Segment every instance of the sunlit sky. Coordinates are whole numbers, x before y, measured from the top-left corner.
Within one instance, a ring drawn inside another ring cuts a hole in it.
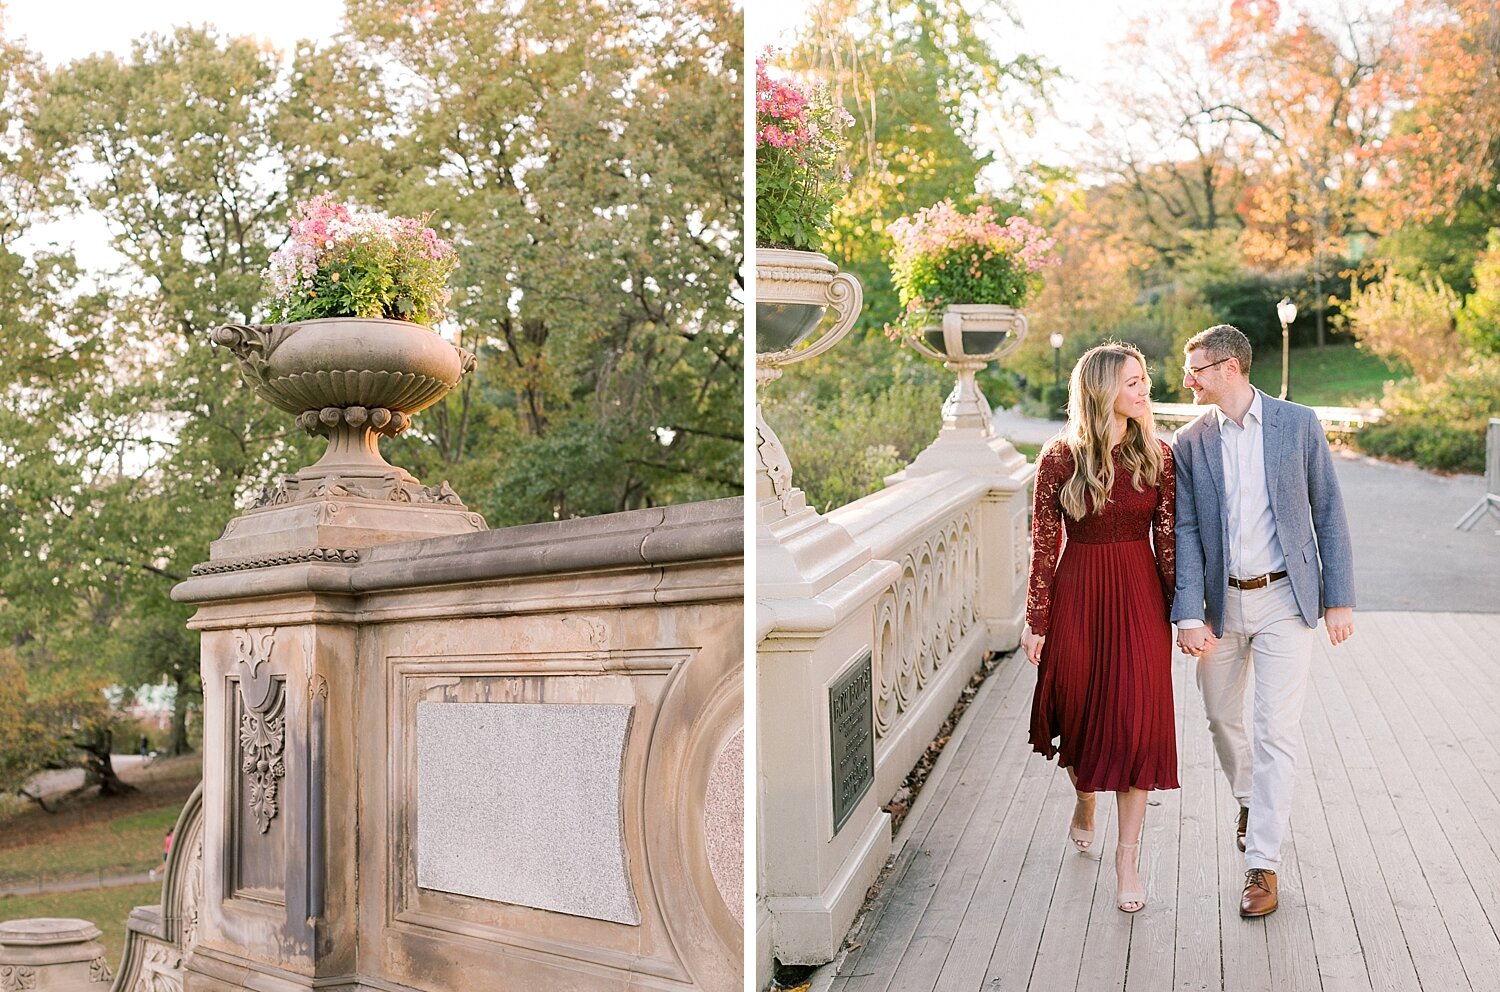
[[[127,55],[134,40],[147,33],[167,33],[176,26],[211,24],[227,34],[256,36],[287,52],[301,38],[326,38],[337,32],[343,15],[343,0],[139,0],[3,0],[4,30],[9,37],[24,37],[28,48],[40,54],[52,66],[95,52],[110,51]]]
[[[1151,25],[1152,36],[1164,43],[1187,34],[1189,13],[1210,10],[1227,12],[1230,0],[1009,0],[1008,4],[1022,22],[1019,29],[1007,22],[994,25],[992,43],[1002,57],[1023,53],[1040,56],[1064,75],[1054,88],[1052,112],[1040,119],[1034,137],[1006,134],[1004,144],[1014,161],[1068,164],[1082,145],[1086,130],[1106,108],[1101,103],[1101,91],[1113,73],[1124,71],[1111,55],[1130,23],[1141,18]],[[809,6],[804,0],[762,0],[747,6],[747,57],[752,58],[768,46],[777,47],[790,45],[798,28],[806,25]],[[1281,0],[1282,22],[1304,9],[1319,19],[1337,13],[1340,8],[1389,10],[1400,0]],[[996,184],[1005,184],[1004,168],[997,165],[988,176]],[[981,145],[994,148],[996,135],[979,135]]]

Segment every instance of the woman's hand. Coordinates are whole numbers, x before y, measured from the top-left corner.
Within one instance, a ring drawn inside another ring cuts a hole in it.
[[[1045,635],[1038,635],[1033,632],[1030,627],[1026,625],[1023,629],[1021,637],[1021,645],[1030,663],[1037,666],[1040,660],[1045,639]]]

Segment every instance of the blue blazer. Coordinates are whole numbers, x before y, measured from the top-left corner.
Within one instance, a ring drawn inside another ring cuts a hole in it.
[[[1329,447],[1320,422],[1311,408],[1262,395],[1263,435],[1266,478],[1275,525],[1297,606],[1305,623],[1313,628],[1326,607],[1354,607],[1353,558],[1349,529]],[[1227,555],[1228,531],[1221,434],[1215,408],[1178,430],[1173,445],[1176,474],[1176,584],[1171,620],[1202,619],[1222,638],[1228,583]]]

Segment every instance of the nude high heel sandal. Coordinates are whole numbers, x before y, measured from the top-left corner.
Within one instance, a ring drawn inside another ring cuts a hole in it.
[[[1091,847],[1094,837],[1093,829],[1084,829],[1070,825],[1069,832],[1069,838],[1077,849],[1081,852],[1087,852]],[[1078,819],[1078,807],[1082,807],[1086,801],[1092,808],[1094,801],[1094,794],[1075,791],[1076,801],[1074,820]]]
[[[1144,908],[1146,903],[1146,894],[1142,889],[1125,890],[1121,888],[1118,878],[1118,855],[1117,858],[1117,908],[1130,915]],[[1123,851],[1132,852],[1132,857],[1135,861],[1138,869],[1140,843],[1131,844],[1117,843],[1117,851]]]

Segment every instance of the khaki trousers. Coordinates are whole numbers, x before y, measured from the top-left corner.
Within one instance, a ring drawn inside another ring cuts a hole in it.
[[[1279,871],[1282,845],[1290,818],[1297,753],[1296,734],[1305,698],[1315,628],[1306,627],[1294,600],[1290,582],[1284,578],[1256,590],[1228,589],[1223,636],[1213,651],[1198,661],[1196,675],[1218,757],[1236,799],[1250,810],[1246,840],[1246,867]],[[1253,683],[1249,734],[1246,726],[1247,688]]]

